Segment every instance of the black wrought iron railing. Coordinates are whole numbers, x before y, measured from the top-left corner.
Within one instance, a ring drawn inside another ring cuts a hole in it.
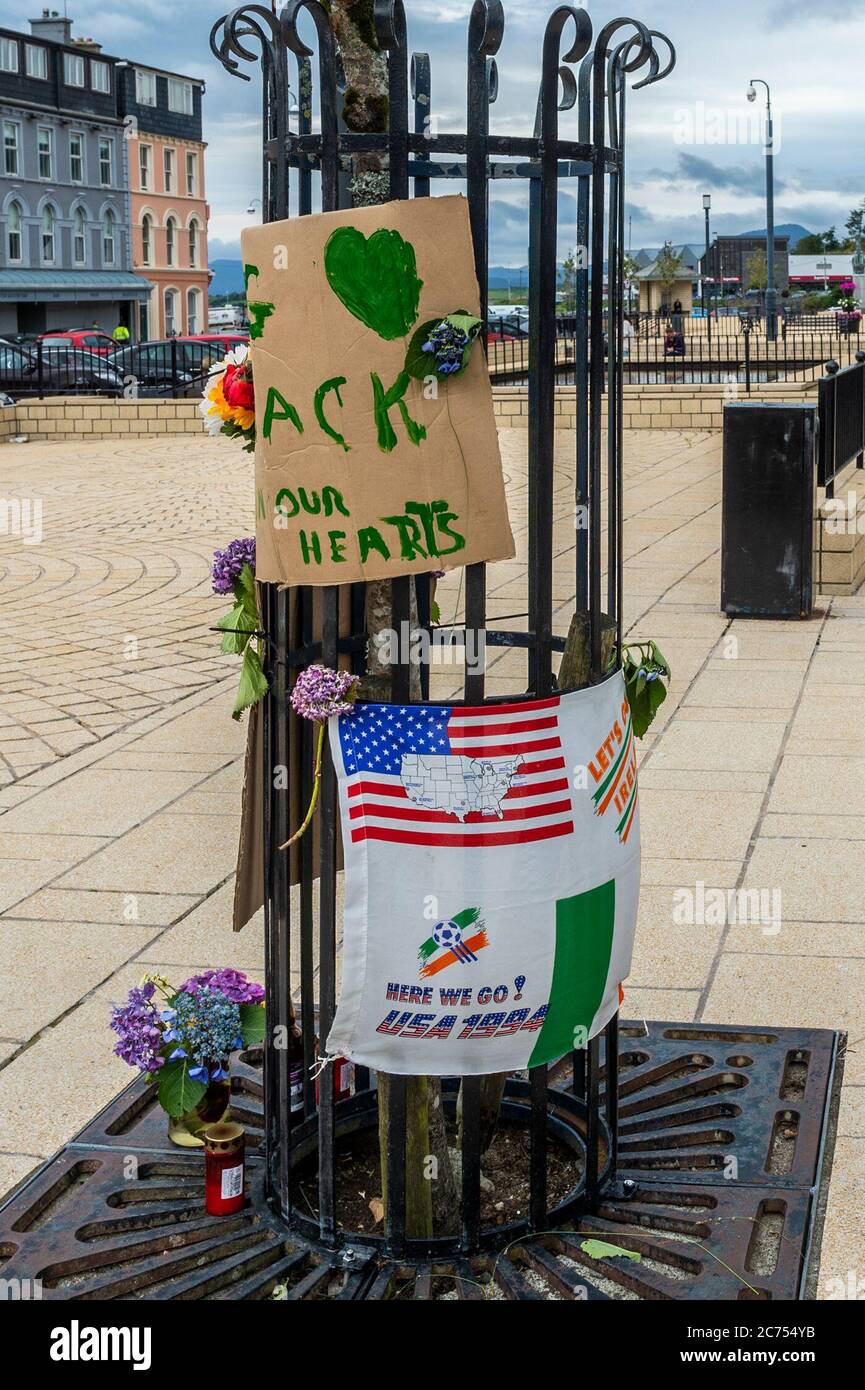
[[[54,341],[41,339],[27,343],[0,344],[0,393],[13,399],[39,398],[79,395],[121,398],[176,398],[197,397],[202,393],[210,369],[225,356],[223,345],[179,339],[136,345],[125,345],[104,353]]]
[[[824,320],[821,331],[789,328],[787,333],[770,342],[750,320],[727,319],[713,325],[710,334],[705,321],[683,318],[677,329],[670,322],[645,315],[632,321],[633,333],[623,335],[621,368],[624,385],[737,385],[748,395],[754,387],[770,382],[814,382],[827,359],[846,360],[856,340],[832,331],[832,321]],[[491,315],[488,322],[488,356],[492,380],[499,385],[526,385],[529,371],[528,317]],[[556,316],[553,367],[557,386],[574,385],[577,379],[578,332],[575,315],[563,314]],[[602,342],[605,361],[609,354],[609,326],[605,315]]]
[[[837,476],[855,460],[858,468],[865,466],[865,352],[857,352],[855,362],[842,370],[835,359],[826,362],[826,375],[819,381],[818,402],[820,427],[818,443],[818,485],[825,488],[827,499],[834,497],[834,483]]]

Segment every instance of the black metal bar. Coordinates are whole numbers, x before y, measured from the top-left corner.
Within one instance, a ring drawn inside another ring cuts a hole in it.
[[[547,1198],[547,1068],[545,1064],[528,1069],[531,1092],[530,1146],[530,1227],[534,1230],[543,1230],[546,1224]]]
[[[321,1055],[325,1055],[327,1038],[334,1018],[336,1002],[336,845],[338,812],[336,778],[328,741],[326,737],[322,762],[319,825],[320,845],[319,930],[319,1044]],[[329,1244],[333,1242],[336,1232],[335,1191],[334,1077],[331,1065],[325,1065],[320,1077],[319,1130],[319,1164],[320,1228],[322,1240]],[[323,663],[333,669],[337,664],[337,641],[339,621],[339,588],[329,586],[322,591],[321,631]]]
[[[615,1180],[618,1158],[618,1065],[619,1051],[618,1032],[619,1016],[616,1012],[607,1024],[604,1031],[605,1043],[605,1094],[607,1123],[609,1132],[610,1156],[609,1179]]]
[[[595,1036],[588,1042],[586,1050],[586,1084],[585,1097],[587,1109],[585,1195],[588,1210],[592,1211],[597,1207],[599,1187],[601,1132],[599,1102],[599,1037]]]

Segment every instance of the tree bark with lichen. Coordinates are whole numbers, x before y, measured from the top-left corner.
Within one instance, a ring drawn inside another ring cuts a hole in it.
[[[458,1199],[447,1144],[439,1078],[407,1077],[406,1206],[406,1235],[417,1238],[454,1233],[457,1228]],[[386,132],[388,123],[388,76],[386,55],[378,49],[374,21],[374,0],[329,0],[328,7],[345,88],[342,118],[350,131],[363,133]],[[373,580],[366,585],[366,626],[368,637],[366,670],[360,689],[362,699],[385,702],[391,695],[391,671],[376,637],[393,627],[391,582]],[[390,180],[384,157],[366,153],[353,158],[351,189],[353,206],[374,206],[390,200]],[[390,1077],[378,1072],[380,1152],[384,1201],[387,1205],[387,1162]],[[419,669],[411,666],[411,699],[420,698]],[[410,624],[416,624],[417,612],[413,586]]]

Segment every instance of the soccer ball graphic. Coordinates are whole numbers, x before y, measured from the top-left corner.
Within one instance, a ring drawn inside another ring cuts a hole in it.
[[[452,920],[438,922],[433,930],[433,938],[439,948],[450,949],[455,945],[459,945],[462,939],[462,931],[456,922]]]

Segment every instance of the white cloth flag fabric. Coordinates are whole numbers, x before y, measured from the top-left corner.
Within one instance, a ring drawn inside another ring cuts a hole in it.
[[[511,1071],[555,1060],[595,1035],[617,1010],[619,985],[629,972],[639,892],[640,858],[635,743],[621,672],[596,687],[533,701],[475,707],[365,704],[330,722],[330,743],[338,777],[345,869],[345,901],[342,992],[326,1050],[387,1073],[461,1075]]]

